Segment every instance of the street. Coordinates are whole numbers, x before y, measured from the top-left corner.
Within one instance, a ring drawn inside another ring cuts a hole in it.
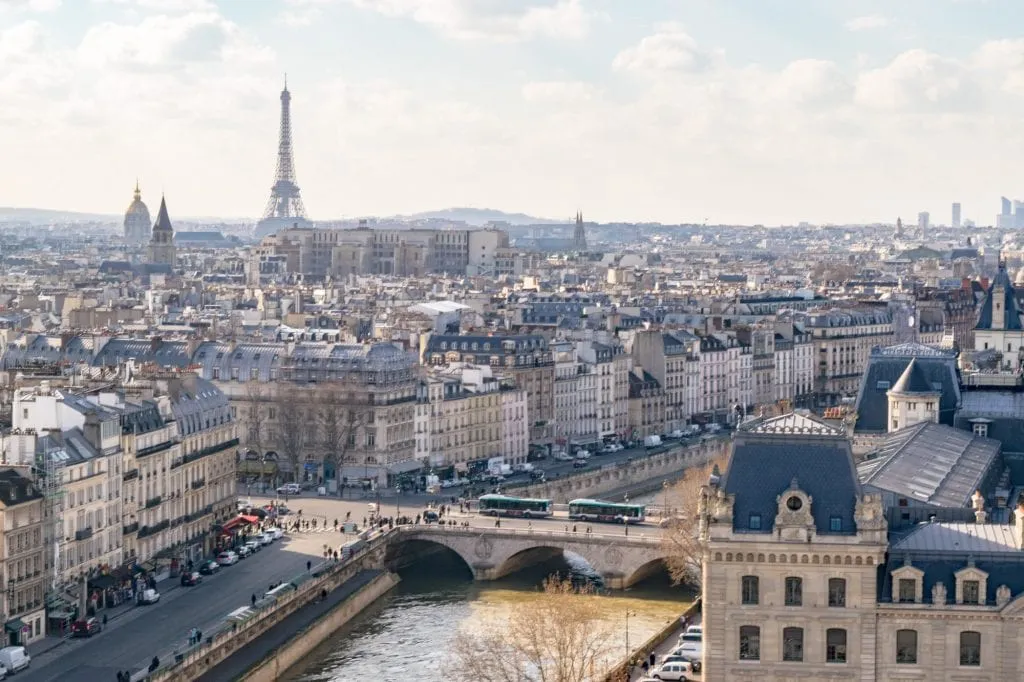
[[[222,568],[216,575],[206,576],[200,585],[193,587],[179,587],[176,579],[169,579],[157,585],[163,593],[157,605],[135,607],[109,623],[103,632],[90,638],[69,640],[56,648],[34,657],[30,668],[16,676],[26,682],[48,682],[59,679],[63,682],[101,682],[115,680],[117,670],[134,670],[146,667],[154,655],[163,656],[177,644],[185,644],[192,626],[208,632],[230,612],[240,607],[249,605],[252,593],[261,598],[271,583],[288,579],[305,570],[307,561],[317,562],[322,559],[323,544],[330,541],[335,548],[339,544],[338,536],[301,535],[287,536],[234,565]]]

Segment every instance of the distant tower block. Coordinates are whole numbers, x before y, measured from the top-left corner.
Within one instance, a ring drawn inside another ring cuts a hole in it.
[[[278,153],[275,180],[263,216],[256,228],[256,236],[261,237],[273,234],[282,229],[295,226],[302,227],[311,227],[311,222],[307,219],[299,188],[295,180],[295,172],[292,143],[290,112],[290,102],[291,96],[286,83],[280,95],[281,107]]]
[[[587,247],[587,243],[585,230],[581,211],[576,214],[576,219],[573,238],[573,247],[578,251],[584,251]]]
[[[958,230],[961,226],[961,204],[958,202],[952,204],[952,212],[951,227]]]

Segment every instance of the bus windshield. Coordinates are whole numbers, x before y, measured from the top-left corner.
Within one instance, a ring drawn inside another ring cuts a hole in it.
[[[574,520],[621,523],[640,523],[644,521],[646,509],[644,505],[619,504],[597,500],[583,499],[569,501],[569,519]]]
[[[481,496],[478,500],[480,514],[487,515],[532,518],[541,518],[551,516],[552,512],[551,501],[546,499],[521,498],[492,494]]]

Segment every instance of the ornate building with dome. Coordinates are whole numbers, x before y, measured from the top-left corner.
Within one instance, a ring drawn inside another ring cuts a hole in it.
[[[141,198],[141,192],[137,181],[133,200],[126,211],[124,219],[124,236],[126,244],[139,245],[147,244],[150,239],[151,218],[148,208]]]

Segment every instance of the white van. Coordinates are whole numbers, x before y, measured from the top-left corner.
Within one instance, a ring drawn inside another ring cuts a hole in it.
[[[31,659],[24,646],[9,646],[0,649],[0,664],[9,672],[14,673],[29,667]]]

